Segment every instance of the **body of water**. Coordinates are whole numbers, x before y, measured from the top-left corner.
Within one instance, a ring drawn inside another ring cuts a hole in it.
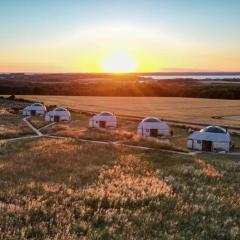
[[[233,80],[240,80],[240,75],[164,75],[159,76],[155,75],[151,76],[144,76],[144,75],[141,77],[148,78],[155,80],[164,80],[187,79],[204,80],[228,80],[226,79]]]

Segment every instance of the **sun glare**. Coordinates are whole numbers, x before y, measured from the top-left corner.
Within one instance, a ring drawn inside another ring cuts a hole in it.
[[[137,63],[135,59],[129,53],[122,51],[117,51],[108,55],[103,59],[102,63],[102,67],[104,72],[118,73],[133,72],[135,71],[137,67]]]

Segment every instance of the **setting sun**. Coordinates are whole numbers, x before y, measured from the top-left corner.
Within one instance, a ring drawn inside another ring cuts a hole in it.
[[[133,72],[135,71],[137,67],[137,63],[136,61],[131,54],[128,53],[123,51],[117,51],[108,55],[103,59],[102,63],[102,67],[104,72],[120,73],[129,72]]]

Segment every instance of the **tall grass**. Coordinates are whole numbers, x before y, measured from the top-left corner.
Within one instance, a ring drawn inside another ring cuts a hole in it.
[[[169,139],[165,138],[160,139],[152,138],[145,138],[140,136],[136,134],[136,129],[132,130],[133,129],[132,124],[136,127],[136,123],[132,122],[131,123],[130,127],[122,123],[117,129],[108,129],[88,128],[86,123],[81,121],[75,121],[70,123],[59,123],[48,128],[43,130],[44,133],[59,136],[63,136],[67,137],[89,139],[87,140],[105,141],[118,142],[118,143],[155,148],[182,151],[187,151],[183,147],[179,147],[175,144]]]
[[[23,141],[17,144],[2,142],[0,156],[0,239],[239,239],[240,235],[239,221],[240,217],[239,193],[240,167],[238,159],[222,157],[201,155],[197,157],[184,156],[176,154],[168,154],[161,152],[150,152],[128,150],[124,148],[105,145],[83,144],[73,141],[46,139]]]

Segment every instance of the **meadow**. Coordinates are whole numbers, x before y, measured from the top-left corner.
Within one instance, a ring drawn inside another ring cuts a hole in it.
[[[42,130],[44,134],[69,137],[64,139],[56,139],[48,137],[29,139],[22,139],[14,142],[0,141],[0,239],[8,240],[17,239],[46,239],[50,240],[83,239],[181,239],[240,239],[240,233],[240,191],[240,167],[239,156],[208,154],[189,155],[164,151],[165,149],[185,151],[187,130],[183,128],[173,127],[175,137],[171,139],[145,140],[136,135],[136,127],[138,122],[124,118],[119,118],[118,130],[106,130],[88,129],[88,123],[89,115],[72,112],[72,121],[68,123],[57,123]],[[13,114],[2,108],[0,118],[0,124],[4,125],[4,129],[14,129],[18,132],[23,123],[20,114]],[[81,138],[93,140],[119,142],[134,145],[140,145],[157,148],[154,150],[145,150],[134,148],[128,148],[121,145],[89,143],[80,142]],[[46,125],[42,117],[32,117],[28,120],[36,127],[40,128]],[[20,133],[27,135],[30,130],[26,127],[25,132]],[[14,119],[14,125],[9,119]]]
[[[202,99],[198,98],[185,98],[163,97],[104,97],[72,96],[41,96],[19,95],[16,97],[18,97],[39,102],[43,102],[47,105],[53,105],[64,106],[76,110],[100,112],[101,111],[111,111],[118,115],[143,117],[151,115],[174,121],[186,122],[196,124],[210,124],[225,125],[231,127],[240,127],[239,116],[240,118],[240,105],[239,100]]]
[[[24,140],[12,143],[1,142],[0,157],[0,239],[103,239],[239,239],[240,235],[239,221],[240,217],[239,191],[240,173],[240,167],[238,158],[213,155],[185,156],[157,151],[144,151],[129,149],[120,146],[106,145],[101,145],[90,143],[81,143],[77,141],[42,138],[33,140]]]

